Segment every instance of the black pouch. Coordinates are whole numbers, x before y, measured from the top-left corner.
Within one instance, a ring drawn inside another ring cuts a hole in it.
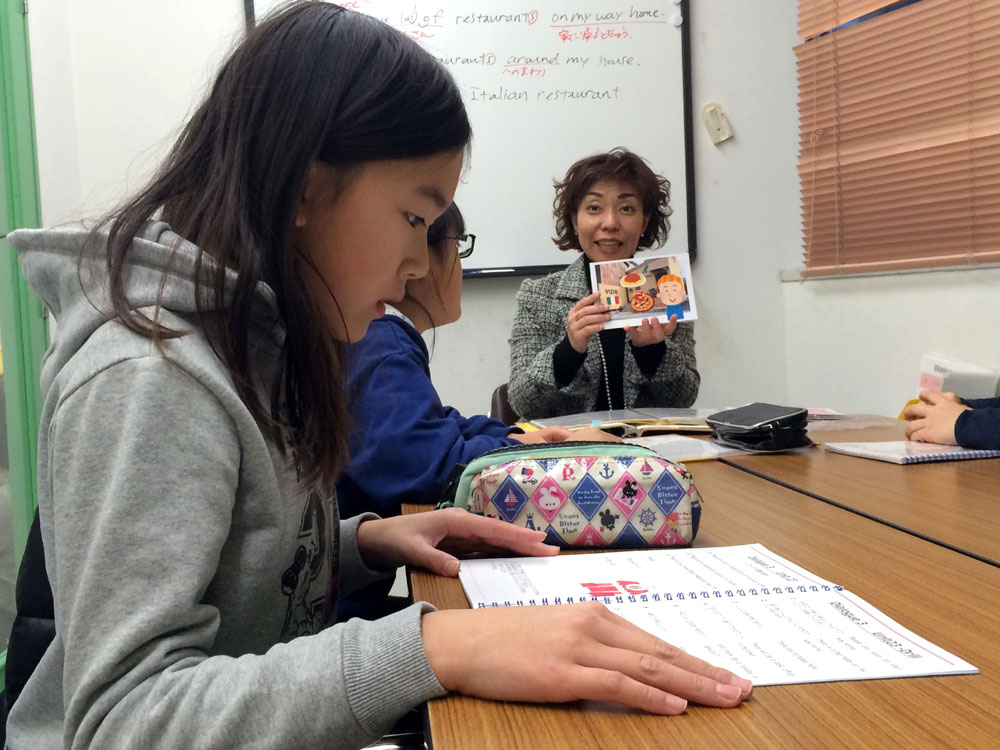
[[[745,406],[718,412],[706,418],[706,422],[712,429],[712,439],[718,443],[743,450],[755,452],[780,452],[811,445],[811,441],[807,435],[807,410],[803,408],[782,406],[764,403],[753,403]]]

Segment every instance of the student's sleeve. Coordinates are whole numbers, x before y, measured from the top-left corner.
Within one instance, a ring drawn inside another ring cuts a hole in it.
[[[639,378],[636,384],[638,392],[635,403],[636,407],[649,406],[663,406],[681,408],[691,407],[697,397],[700,385],[700,375],[697,369],[695,353],[694,322],[679,322],[674,332],[664,339],[665,349],[658,365],[652,373],[644,372],[639,368]]]
[[[61,691],[51,697],[64,707],[63,739],[68,748],[106,748],[359,747],[386,731],[407,708],[443,692],[427,662],[420,635],[420,616],[430,605],[416,605],[377,622],[355,621],[270,647],[262,653],[216,653],[216,639],[226,626],[213,602],[225,594],[212,588],[229,535],[242,457],[237,428],[221,403],[194,377],[157,356],[115,364],[62,399],[39,446],[47,457],[46,494],[53,498],[46,558],[55,601],[56,641],[51,648],[62,654]]]
[[[486,452],[516,442],[506,437],[507,429],[501,422],[484,417],[463,418],[456,410],[442,406],[439,396],[416,353],[395,351],[382,358],[364,381],[360,404],[356,411],[359,424],[352,438],[351,461],[344,471],[344,478],[361,491],[355,494],[372,498],[378,507],[351,507],[354,512],[368,510],[384,514],[396,514],[401,502],[429,503],[436,502],[456,463],[464,463]]]
[[[384,582],[390,585],[395,576],[397,569],[375,569],[368,567],[363,558],[357,540],[357,528],[363,521],[379,519],[379,514],[364,512],[340,521],[340,537],[338,551],[339,562],[338,571],[340,578],[339,596],[343,597],[378,581]]]
[[[1000,399],[984,399],[974,400],[970,399],[962,401],[972,408],[964,411],[958,416],[955,426],[955,434],[956,442],[963,447],[977,449],[1000,449]]]
[[[555,276],[537,280],[528,279],[523,282],[517,294],[517,309],[513,323],[510,341],[511,361],[508,395],[512,407],[519,416],[526,419],[588,411],[596,398],[598,387],[582,364],[584,355],[580,359],[570,381],[564,384],[557,378],[555,358],[557,348],[566,336],[566,317],[573,302],[554,297]]]
[[[499,420],[490,417],[486,415],[477,415],[470,417],[465,417],[453,407],[443,407],[446,415],[456,423],[462,437],[467,440],[482,436],[505,439],[511,428]]]
[[[971,399],[961,399],[962,403],[974,409],[993,408],[1000,408],[1000,398],[995,397],[993,398]]]
[[[654,377],[659,366],[662,361],[667,349],[665,341],[655,343],[645,346],[636,346],[630,342],[630,350],[638,366],[640,371],[645,377],[650,378]]]
[[[562,388],[571,383],[581,368],[587,356],[587,352],[580,353],[573,348],[568,336],[564,335],[553,351],[553,364],[554,380],[557,387]]]

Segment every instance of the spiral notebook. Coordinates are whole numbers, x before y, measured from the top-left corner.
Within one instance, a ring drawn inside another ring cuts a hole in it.
[[[1000,450],[980,450],[964,448],[960,446],[910,441],[876,441],[874,442],[837,442],[824,444],[826,450],[843,454],[903,464],[989,458],[1000,457]]]
[[[597,600],[639,627],[699,657],[763,685],[977,673],[979,669],[918,636],[844,588],[816,576],[758,544],[727,547],[606,552],[539,558],[464,559],[459,576],[473,608],[567,604]]]

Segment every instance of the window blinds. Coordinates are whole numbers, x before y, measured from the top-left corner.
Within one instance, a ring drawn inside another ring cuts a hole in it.
[[[797,46],[800,126],[799,171],[802,195],[805,276],[813,276],[1000,261],[1000,3],[995,0],[924,0],[830,33],[821,32],[890,3],[855,0],[800,0],[800,33],[820,33]]]
[[[886,0],[801,0],[799,4],[799,24],[798,33],[801,38],[806,39],[828,31],[894,3]]]

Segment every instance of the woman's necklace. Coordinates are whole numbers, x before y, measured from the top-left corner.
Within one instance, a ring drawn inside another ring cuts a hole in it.
[[[600,336],[600,332],[597,333],[598,343],[598,348],[600,356],[606,390],[607,400],[609,411],[614,409],[610,387],[610,380],[603,347],[603,343]],[[624,381],[623,383],[623,399],[624,397]],[[622,407],[624,410],[624,401]]]
[[[606,391],[608,407],[610,411],[614,409],[610,387],[610,380],[605,356],[603,348],[603,343],[600,336],[601,331],[596,334],[597,337],[598,349],[600,356]],[[589,272],[590,260],[587,258],[584,265],[585,273]],[[625,409],[624,400],[624,359],[623,361],[623,396],[622,409]]]

